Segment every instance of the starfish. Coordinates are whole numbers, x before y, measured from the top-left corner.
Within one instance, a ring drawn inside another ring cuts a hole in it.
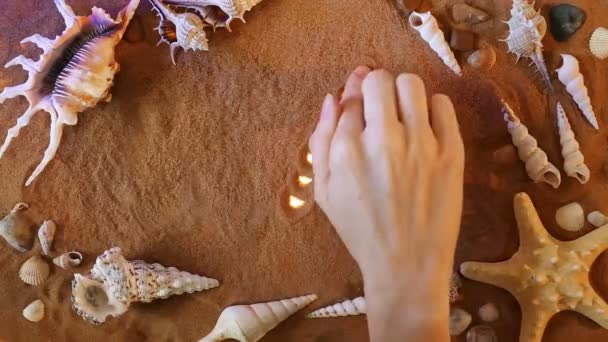
[[[521,306],[522,318],[519,342],[540,342],[547,324],[553,315],[561,311],[570,310],[583,314],[608,330],[608,305],[591,286],[589,279],[590,267],[595,260],[608,246],[608,225],[599,228],[573,241],[564,242],[555,239],[545,229],[529,196],[523,192],[514,197],[514,211],[519,230],[520,242],[519,250],[508,260],[496,263],[466,262],[461,265],[461,272],[465,277],[506,289],[515,297]]]

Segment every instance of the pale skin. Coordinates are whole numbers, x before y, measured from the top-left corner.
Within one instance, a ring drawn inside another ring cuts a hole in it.
[[[359,266],[363,276],[371,341],[391,342],[414,341],[449,341],[448,327],[449,303],[447,296],[455,249],[461,218],[463,194],[464,149],[452,101],[445,95],[427,96],[423,81],[414,74],[401,74],[396,78],[385,70],[372,71],[362,65],[351,74],[339,99],[329,94],[325,99],[318,124],[310,139],[310,147],[313,158],[315,200],[326,214]]]

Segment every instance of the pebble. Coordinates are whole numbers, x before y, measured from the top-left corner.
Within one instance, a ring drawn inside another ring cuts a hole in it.
[[[567,4],[560,4],[551,8],[549,14],[550,29],[552,34],[557,41],[566,41],[582,26],[586,19],[586,15],[584,11],[575,6]]]

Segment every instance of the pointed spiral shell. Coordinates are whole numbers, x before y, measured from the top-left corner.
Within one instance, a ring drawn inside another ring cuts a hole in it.
[[[208,43],[204,29],[204,25],[200,18],[194,14],[190,13],[184,13],[179,15],[177,20],[175,23],[176,26],[177,42],[186,51],[190,49],[195,50],[201,50],[208,51]]]
[[[310,313],[307,317],[310,318],[323,318],[332,317],[353,316],[366,314],[366,302],[364,297],[358,297],[352,300],[348,300],[316,310]]]
[[[562,84],[566,85],[566,89],[590,124],[598,131],[599,127],[591,102],[587,88],[584,83],[584,80],[579,68],[579,64],[576,58],[571,55],[565,54],[561,54],[563,63],[561,68],[557,69],[558,77]]]
[[[562,155],[564,159],[564,170],[568,176],[576,178],[581,184],[585,184],[589,181],[590,175],[590,171],[584,162],[584,156],[580,150],[580,146],[576,139],[573,131],[562,105],[558,101],[557,106],[557,120],[560,139],[560,143],[562,147]]]

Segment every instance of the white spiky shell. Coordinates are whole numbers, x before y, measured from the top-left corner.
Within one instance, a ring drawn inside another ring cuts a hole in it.
[[[44,255],[49,255],[53,244],[54,238],[56,231],[56,226],[54,222],[50,220],[45,220],[38,230],[38,236],[42,250]]]
[[[556,70],[557,71],[559,80],[566,86],[566,89],[573,99],[589,123],[597,130],[599,130],[599,126],[593,109],[591,103],[587,88],[584,83],[584,79],[582,74],[580,71],[578,60],[574,56],[567,54],[562,54],[562,67]]]
[[[43,284],[49,276],[50,270],[48,263],[39,255],[34,255],[25,262],[21,267],[19,272],[19,276],[21,280],[25,283],[33,286],[37,286]]]
[[[353,316],[362,315],[366,314],[366,302],[364,297],[358,297],[351,300],[347,300],[340,303],[335,304],[316,310],[307,315],[308,318],[325,318],[334,317]]]
[[[420,13],[413,11],[409,18],[409,22],[412,27],[419,32],[423,40],[427,42],[432,49],[437,53],[442,60],[452,71],[458,75],[462,75],[461,69],[449,45],[445,39],[444,33],[439,28],[436,20],[430,12]]]
[[[507,128],[512,138],[512,142],[518,150],[519,157],[525,164],[528,175],[535,183],[544,182],[557,189],[561,183],[561,175],[559,171],[554,165],[549,162],[546,154],[543,150],[539,148],[536,139],[529,134],[528,130],[521,122],[507,103],[503,101],[503,109],[504,119],[507,124]]]
[[[241,342],[255,342],[259,340],[268,332],[292,315],[317,299],[317,295],[307,295],[304,296],[265,303],[231,306],[223,310],[213,330],[198,342],[210,342],[221,341],[227,339],[235,339]]]
[[[89,16],[76,16],[71,7],[66,4],[64,0],[55,0],[56,7],[64,20],[66,28],[60,36],[53,40],[35,34],[22,40],[21,43],[32,43],[44,51],[37,62],[20,55],[8,62],[5,67],[18,65],[28,72],[28,80],[20,85],[5,88],[0,94],[0,103],[20,95],[25,96],[29,103],[29,107],[19,118],[16,125],[9,129],[4,143],[0,148],[0,160],[13,139],[19,135],[21,129],[28,125],[33,116],[40,111],[48,111],[51,121],[49,144],[40,163],[26,182],[26,187],[32,183],[54,157],[61,141],[64,125],[77,125],[78,113],[95,106],[99,101],[110,101],[110,92],[115,73],[120,69],[114,58],[114,48],[121,39],[140,1],[130,0],[129,4],[119,13],[118,20],[114,20],[102,9],[93,7]]]
[[[70,251],[72,252],[65,253],[61,255],[54,258],[53,263],[59,267],[66,269],[74,268],[80,265],[83,259],[82,254],[76,251]]]
[[[0,235],[13,248],[20,252],[25,252],[33,247],[34,233],[32,228],[32,222],[21,212],[30,207],[26,203],[20,202],[13,207],[12,211],[1,220],[0,221]]]
[[[204,19],[208,23],[216,27],[226,27],[230,32],[230,23],[235,19],[239,19],[245,23],[244,16],[246,12],[251,10],[255,5],[259,4],[262,0],[164,0],[166,4],[193,9],[197,11]],[[214,7],[220,9],[226,18],[220,17],[218,13],[214,11]]]
[[[132,302],[150,302],[156,299],[163,299],[173,295],[206,290],[219,286],[219,282],[214,279],[204,277],[179,270],[173,267],[165,267],[159,264],[151,264],[138,260],[129,262],[122,256],[120,248],[115,247],[106,251],[98,258],[90,273],[86,275],[76,274],[72,284],[72,305],[76,312],[89,322],[96,324],[101,324],[110,316],[116,317],[126,312]]]
[[[40,321],[44,318],[45,312],[45,308],[44,303],[40,300],[36,300],[28,305],[23,311],[22,313],[24,317],[25,318],[29,321],[35,323]]]
[[[593,55],[599,59],[603,59],[608,58],[608,29],[606,28],[598,27],[593,33],[590,39],[589,44],[590,49]]]
[[[580,150],[580,146],[576,139],[564,109],[560,102],[557,102],[557,121],[560,138],[560,142],[562,149],[562,155],[564,159],[564,170],[568,176],[576,178],[581,184],[585,184],[589,181],[590,175],[590,171],[584,161],[584,156]]]

